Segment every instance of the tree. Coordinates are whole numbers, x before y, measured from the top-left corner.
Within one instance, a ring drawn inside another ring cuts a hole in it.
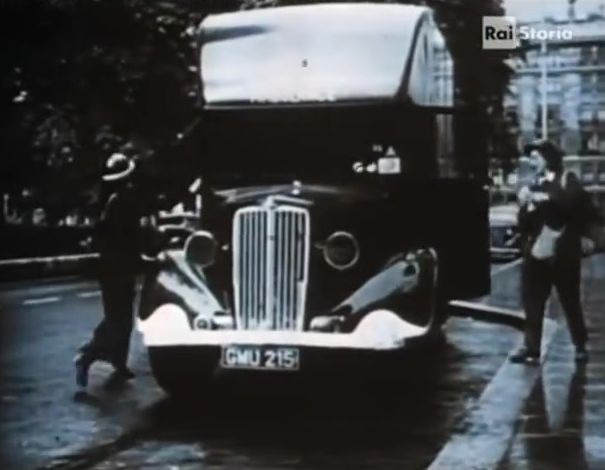
[[[111,152],[126,149],[144,160],[157,146],[173,137],[194,115],[198,79],[195,28],[205,14],[229,2],[194,1],[150,2],[142,0],[13,0],[0,4],[0,24],[4,69],[0,78],[4,97],[9,103],[2,118],[0,133],[3,149],[2,187],[16,191],[25,186],[33,187],[40,198],[69,201],[75,206],[81,202],[74,194],[87,191],[98,177],[102,163]]]

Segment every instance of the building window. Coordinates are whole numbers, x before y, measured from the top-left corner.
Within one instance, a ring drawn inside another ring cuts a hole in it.
[[[582,153],[586,153],[588,151],[589,147],[589,143],[592,136],[592,133],[588,132],[581,132],[581,151]]]
[[[598,45],[593,45],[591,48],[591,64],[594,65],[599,65],[600,53],[600,49]]]
[[[537,52],[533,50],[531,50],[527,52],[526,57],[528,63],[531,64],[535,64],[537,61],[538,57],[539,57]]]
[[[560,112],[558,107],[549,105],[547,109],[547,123],[549,128],[556,127],[559,125]],[[539,108],[536,117],[535,125],[538,130],[542,128],[542,110]]]
[[[590,95],[597,92],[598,84],[598,76],[596,72],[586,73],[582,74],[581,85],[581,92],[585,95]],[[591,100],[594,100],[594,97],[590,97]]]
[[[601,94],[605,94],[605,74],[603,73],[597,74],[595,73],[596,80],[595,87],[598,93]]]
[[[561,85],[559,81],[560,80],[552,79],[551,77],[551,79],[547,81],[547,89],[548,93],[559,93],[561,90]]]
[[[600,65],[601,64],[605,63],[605,47],[601,46],[594,46],[596,47],[598,51],[597,52],[596,64]]]
[[[580,115],[580,121],[584,123],[591,123],[593,118],[593,110],[585,107],[581,110]]]
[[[599,132],[598,135],[598,144],[599,152],[604,155],[605,155],[605,132]],[[604,164],[602,173],[605,177],[605,165]],[[605,184],[605,178],[601,181]]]

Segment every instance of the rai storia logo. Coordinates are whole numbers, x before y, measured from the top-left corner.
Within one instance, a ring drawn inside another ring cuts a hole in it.
[[[525,24],[517,27],[517,21],[515,17],[505,16],[484,16],[482,24],[482,45],[483,49],[514,49],[520,47],[521,41],[538,42],[546,43],[547,41],[554,42],[568,41],[573,39],[573,33],[571,29],[559,26],[541,25],[534,26]]]
[[[516,49],[519,45],[519,41],[516,18],[508,16],[484,16],[482,24],[482,45],[483,49]]]

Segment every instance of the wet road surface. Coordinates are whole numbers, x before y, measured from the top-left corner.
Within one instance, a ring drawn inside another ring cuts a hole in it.
[[[75,350],[93,329],[100,316],[100,299],[95,283],[70,279],[38,283],[24,283],[0,286],[0,312],[2,316],[1,394],[2,400],[0,430],[3,468],[168,468],[249,469],[426,468],[473,407],[519,337],[518,333],[507,327],[454,318],[447,323],[445,343],[411,352],[387,380],[376,382],[357,381],[354,387],[339,389],[320,382],[302,390],[295,386],[275,387],[247,382],[236,383],[190,404],[167,399],[151,377],[144,350],[135,336],[131,358],[137,379],[127,384],[112,383],[109,369],[96,364],[92,371],[90,392],[75,396],[71,360]],[[493,269],[495,292],[510,309],[517,305],[518,267],[497,265]],[[492,296],[482,301],[498,304]]]
[[[450,429],[478,396],[512,344],[512,337],[500,334],[497,348],[490,342],[480,344],[482,334],[494,334],[493,328],[479,327],[473,341],[463,340],[468,325],[462,320],[458,325],[452,326],[449,342],[432,351],[420,350],[406,360],[390,379],[378,382],[360,382],[357,388],[337,389],[316,384],[298,394],[288,386],[272,390],[266,385],[258,390],[250,391],[251,383],[231,384],[238,391],[194,404],[177,403],[169,399],[161,401],[148,412],[149,427],[143,431],[138,444],[117,454],[93,468],[137,467],[164,468],[173,465],[183,468],[220,468],[277,469],[424,468],[447,439]]]
[[[588,352],[590,360],[587,365],[576,365],[573,360],[574,351],[567,331],[564,327],[557,330],[546,362],[542,368],[522,411],[516,421],[516,433],[498,470],[581,469],[605,470],[605,255],[598,255],[584,263],[583,303],[589,334]]]

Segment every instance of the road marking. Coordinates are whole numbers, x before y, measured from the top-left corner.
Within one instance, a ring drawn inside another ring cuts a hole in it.
[[[34,263],[52,263],[68,261],[78,261],[98,258],[98,254],[92,253],[87,254],[69,255],[42,257],[20,258],[0,260],[0,267],[5,266],[21,266]]]
[[[77,297],[82,298],[86,298],[97,297],[101,295],[101,292],[97,290],[98,291],[91,291],[79,293],[78,292]]]
[[[522,263],[522,258],[519,258],[502,266],[498,267],[498,269],[494,269],[491,273],[491,276],[495,276],[507,271],[514,267]]]
[[[463,468],[471,470],[489,470],[496,469],[508,450],[510,442],[514,435],[517,419],[538,378],[541,374],[541,367],[536,367],[513,364],[507,359],[486,388],[468,417],[463,419],[458,427],[464,429],[453,434],[427,470],[447,470]],[[557,330],[557,322],[545,318],[541,364],[544,364],[551,344]],[[517,347],[523,346],[522,339]]]
[[[53,297],[45,297],[41,298],[27,299],[23,301],[23,305],[37,305],[57,302],[62,298],[55,296],[51,296]]]

